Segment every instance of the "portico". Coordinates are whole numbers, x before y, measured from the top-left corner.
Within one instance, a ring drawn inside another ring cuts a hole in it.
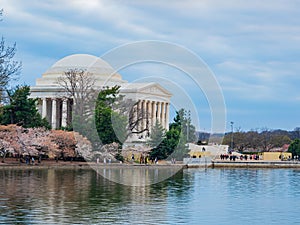
[[[157,121],[162,125],[164,129],[168,130],[169,118],[169,103],[153,101],[149,100],[138,100],[138,107],[141,106],[137,112],[140,110],[144,112],[142,115],[143,115],[142,121],[140,125],[141,126],[141,130],[147,129],[151,132],[151,128],[155,125],[156,121]]]

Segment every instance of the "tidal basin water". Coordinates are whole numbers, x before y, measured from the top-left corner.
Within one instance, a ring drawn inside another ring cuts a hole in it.
[[[134,186],[127,186],[111,182],[90,169],[31,169],[27,170],[13,169],[0,169],[0,224],[231,224],[300,224],[300,170],[288,169],[184,169],[169,179],[159,183],[144,187]]]

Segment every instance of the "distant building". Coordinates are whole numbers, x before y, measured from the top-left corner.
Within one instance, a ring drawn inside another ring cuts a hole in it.
[[[204,156],[214,157],[218,156],[222,154],[227,154],[229,146],[227,145],[198,145],[190,143],[189,144],[189,148],[190,152],[189,153],[190,157],[195,158],[200,158]]]
[[[292,153],[288,152],[263,152],[262,154],[262,158],[263,160],[272,161],[290,160],[292,159]]]
[[[58,78],[63,76],[65,72],[71,69],[81,69],[85,70],[91,74],[95,80],[95,84],[94,89],[99,91],[105,86],[121,85],[120,93],[126,97],[132,99],[138,103],[136,107],[146,113],[144,118],[140,122],[139,126],[143,128],[147,127],[150,132],[153,124],[158,120],[163,127],[168,130],[170,101],[172,94],[157,83],[129,83],[122,79],[121,75],[117,73],[114,73],[114,69],[105,61],[93,55],[81,54],[76,54],[62,58],[53,65],[43,74],[41,78],[36,79],[36,85],[31,88],[31,98],[38,98],[38,108],[43,118],[46,118],[54,129],[68,126],[72,121],[73,100],[64,98],[61,96],[66,96],[64,88],[58,83]],[[144,138],[149,134],[143,133],[136,137],[132,137],[133,139],[138,138],[146,139]],[[144,121],[147,119],[147,123]]]

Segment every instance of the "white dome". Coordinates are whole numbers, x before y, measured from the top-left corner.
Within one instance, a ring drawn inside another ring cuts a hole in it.
[[[114,69],[106,62],[100,58],[92,55],[84,54],[73,54],[75,55],[70,55],[63,58],[58,61],[54,64],[43,74],[41,78],[36,78],[36,86],[59,86],[58,82],[58,78],[62,77],[66,72],[72,69],[81,69],[91,74],[95,79],[95,85],[99,87],[103,85],[109,85],[127,83],[122,78],[120,74],[116,73]]]
[[[95,74],[95,75],[99,74],[100,75],[109,75],[114,72],[114,69],[106,62],[98,57],[92,55],[84,54],[75,54],[73,55],[67,56],[61,59],[54,64],[47,70],[45,74],[55,74],[60,73],[62,74],[67,71],[71,69],[82,69]]]

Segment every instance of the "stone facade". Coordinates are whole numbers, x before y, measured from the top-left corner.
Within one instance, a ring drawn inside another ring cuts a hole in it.
[[[36,81],[36,86],[31,87],[31,98],[38,98],[38,108],[43,118],[46,118],[54,129],[68,126],[72,121],[73,100],[62,96],[66,96],[64,88],[59,85],[58,78],[63,76],[65,72],[71,69],[81,69],[85,70],[95,78],[95,83],[93,88],[100,91],[105,86],[121,85],[120,93],[127,98],[137,102],[135,113],[142,112],[143,117],[137,126],[142,130],[147,128],[148,133],[143,133],[135,138],[142,139],[148,136],[152,126],[153,126],[157,120],[166,129],[168,130],[170,102],[171,94],[165,89],[157,83],[129,83],[122,79],[121,75],[117,73],[104,61],[97,57],[91,55],[79,54],[68,56],[57,62],[39,78]]]

